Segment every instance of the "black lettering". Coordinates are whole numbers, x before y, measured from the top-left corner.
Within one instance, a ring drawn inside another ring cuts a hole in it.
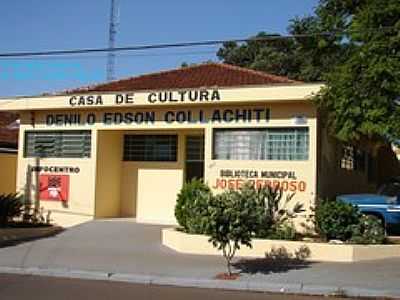
[[[174,122],[175,121],[174,116],[174,112],[170,111],[167,111],[165,114],[164,118],[165,122],[170,123]]]
[[[156,93],[150,93],[148,96],[148,102],[153,103],[155,103],[157,101],[156,96],[157,98]]]
[[[233,121],[234,117],[234,112],[232,110],[228,109],[226,110],[224,110],[223,115],[223,119],[225,122],[229,122]]]
[[[96,104],[97,105],[103,105],[103,102],[102,97],[101,95],[97,96],[95,105]]]
[[[178,111],[176,114],[176,121],[180,123],[183,123],[187,121],[187,117],[185,111]]]
[[[124,96],[121,94],[117,94],[115,97],[115,104],[122,104],[124,101]]]
[[[76,104],[76,96],[72,96],[69,100],[70,107],[71,106],[75,106]]]
[[[129,113],[126,113],[124,119],[125,123],[130,124],[134,121],[134,117],[132,113],[131,112],[127,112]]]
[[[46,118],[46,125],[50,125],[49,126],[54,124],[54,119],[53,115],[47,115]]]
[[[256,109],[252,110],[254,111],[256,116],[255,117],[256,121],[259,122],[260,122],[261,118],[262,118],[262,114],[264,111],[264,109]]]
[[[220,94],[218,90],[213,90],[212,92],[211,99],[212,101],[219,100],[220,100]]]
[[[214,110],[214,111],[212,115],[212,122],[221,122],[221,115],[219,110]]]
[[[104,113],[103,118],[103,123],[106,124],[112,124],[112,113]]]
[[[180,101],[183,102],[185,101],[185,94],[188,92],[186,91],[178,91],[178,93],[180,96]]]
[[[200,91],[200,99],[198,100],[203,101],[203,100],[207,101],[210,99],[208,99],[209,93],[208,91]]]
[[[167,102],[168,98],[168,93],[166,92],[161,92],[158,94],[158,98],[159,102],[163,102],[161,103]]]
[[[155,112],[153,111],[149,111],[151,112],[146,112],[145,119],[145,120],[148,124],[148,122],[154,123],[155,121]]]
[[[198,96],[199,92],[197,91],[189,91],[189,100],[193,102],[197,100],[198,100]]]
[[[91,125],[95,124],[96,120],[96,115],[93,113],[91,113],[87,115],[86,122],[87,124]]]
[[[134,95],[133,93],[131,94],[126,94],[126,104],[134,104]]]

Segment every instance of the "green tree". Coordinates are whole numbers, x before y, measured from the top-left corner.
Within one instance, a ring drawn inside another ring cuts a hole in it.
[[[296,38],[286,38],[277,34],[268,34],[262,31],[253,37],[247,42],[239,44],[234,42],[227,42],[217,51],[217,56],[226,63],[288,77],[295,80],[299,80],[308,82],[315,81],[320,81],[324,79],[324,74],[332,69],[334,63],[341,59],[346,49],[346,45],[340,42],[340,38],[335,35],[324,35],[321,28],[317,17],[307,17],[291,19],[288,29],[289,35],[296,35]]]
[[[260,225],[261,218],[259,206],[256,195],[256,191],[248,185],[244,185],[240,190],[236,191],[231,190],[215,196],[210,199],[209,206],[209,210],[207,223],[208,225],[207,232],[210,236],[209,241],[219,250],[221,250],[226,262],[229,275],[232,275],[231,262],[237,252],[243,244],[248,247],[252,247],[251,242],[254,233]]]
[[[312,15],[291,20],[287,32],[295,37],[282,39],[278,36],[261,33],[247,43],[226,43],[219,49],[217,56],[227,63],[264,71],[302,81],[325,81],[326,87],[315,100],[326,117],[331,132],[342,141],[351,142],[368,141],[372,143],[400,141],[400,2],[396,0],[321,0]]]
[[[327,15],[326,19],[333,23],[342,22],[346,20],[347,38],[350,44],[347,58],[343,63],[339,63],[326,77],[326,86],[317,99],[317,103],[327,114],[329,127],[340,140],[347,141],[374,141],[392,142],[400,139],[400,51],[400,2],[396,0],[368,0],[363,1],[345,1],[355,5],[343,8],[342,13],[332,20]],[[343,1],[323,1],[329,4]]]

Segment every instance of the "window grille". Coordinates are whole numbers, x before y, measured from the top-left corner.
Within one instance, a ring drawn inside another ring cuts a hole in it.
[[[89,158],[91,153],[91,131],[88,130],[84,131],[30,131],[25,133],[25,157],[39,157],[44,158],[48,157],[57,158]]]
[[[177,161],[177,135],[124,135],[124,161]]]
[[[204,161],[204,137],[202,136],[186,136],[186,161],[191,162],[200,162]]]
[[[309,154],[309,128],[297,127],[295,128],[274,128],[252,129],[214,129],[214,149],[213,158],[219,160],[288,160],[292,161],[299,160],[308,160]]]
[[[367,158],[366,152],[351,145],[345,145],[343,146],[342,147],[342,155],[340,161],[340,166],[342,169],[351,170],[356,170],[364,172],[366,170]]]

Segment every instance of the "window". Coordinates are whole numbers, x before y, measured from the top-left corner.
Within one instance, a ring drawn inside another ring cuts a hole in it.
[[[342,169],[351,170],[356,170],[364,172],[366,169],[366,163],[367,159],[365,151],[358,149],[353,146],[349,145],[346,145],[342,147],[342,155],[340,161],[340,166]]]
[[[294,128],[274,128],[252,129],[216,129],[214,132],[214,149],[213,158],[221,160],[308,160],[309,144],[309,133],[308,128],[298,127]]]
[[[177,141],[178,139],[176,135],[124,135],[124,161],[177,161]]]
[[[90,157],[91,149],[91,131],[33,131],[25,133],[25,157],[40,157],[44,158],[48,157],[59,158],[86,158]]]
[[[204,160],[204,137],[199,135],[200,136],[186,136],[186,161],[197,162],[203,162]]]
[[[200,135],[196,136],[194,135],[192,136],[186,136],[186,153],[185,172],[185,176],[187,182],[195,178],[199,179],[203,179],[204,175],[204,136]]]

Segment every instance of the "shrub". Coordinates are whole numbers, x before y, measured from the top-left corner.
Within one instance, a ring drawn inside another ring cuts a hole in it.
[[[273,187],[267,186],[258,189],[257,195],[262,215],[260,226],[256,232],[256,236],[260,238],[294,240],[296,237],[296,231],[292,223],[292,219],[296,217],[300,213],[304,211],[302,204],[298,203],[295,204],[291,210],[287,207],[292,200],[295,194],[288,194],[283,202],[283,190],[278,187]]]
[[[297,232],[294,226],[291,222],[288,222],[284,224],[279,226],[279,227],[275,226],[271,227],[271,230],[267,231],[263,231],[264,235],[262,236],[257,236],[259,237],[268,239],[279,240],[296,240],[297,238]]]
[[[375,216],[367,215],[361,215],[360,219],[358,224],[356,224],[351,227],[352,231],[352,236],[350,242],[358,244],[383,244],[386,240],[384,227],[381,220]]]
[[[23,208],[22,197],[16,194],[4,194],[0,195],[0,227],[5,227],[13,218],[18,217],[22,214]]]
[[[237,191],[230,190],[211,198],[209,202],[209,212],[206,216],[207,232],[210,236],[209,240],[217,249],[222,251],[223,257],[225,258],[229,275],[232,275],[231,268],[231,262],[236,252],[243,245],[248,247],[252,247],[251,242],[254,233],[260,225],[261,216],[260,215],[259,204],[254,196],[254,190],[248,184]]]
[[[327,240],[336,239],[344,241],[348,241],[352,237],[353,233],[353,226],[358,224],[361,217],[360,213],[356,207],[350,204],[345,203],[341,201],[329,200],[321,200],[318,204],[315,212],[315,216],[316,228],[318,232],[321,236]]]
[[[179,225],[180,225],[185,232],[195,234],[201,234],[206,233],[205,215],[207,214],[209,200],[212,194],[210,188],[200,180],[194,179],[189,182],[184,184],[177,198],[177,202],[175,208],[175,216]]]

